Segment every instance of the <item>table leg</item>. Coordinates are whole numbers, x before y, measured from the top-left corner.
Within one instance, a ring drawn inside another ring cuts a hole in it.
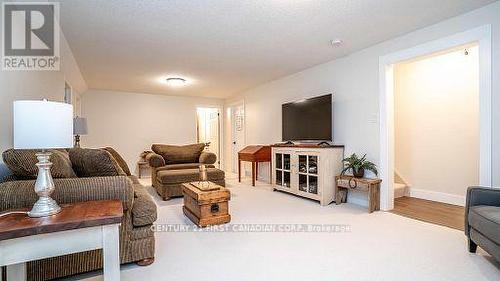
[[[241,181],[241,160],[238,159],[238,179],[240,183]]]
[[[372,213],[375,209],[375,188],[372,186],[370,186],[369,189],[369,213]]]
[[[251,162],[252,164],[252,186],[255,186],[255,162]]]
[[[119,246],[119,232],[118,225],[107,225],[102,227],[103,235],[103,261],[104,281],[120,281],[120,269]]]
[[[258,179],[258,162],[255,162],[256,167],[255,170],[255,177],[257,181]]]
[[[24,281],[27,279],[26,272],[26,263],[18,263],[20,264],[15,264],[7,266],[7,276],[9,281]]]

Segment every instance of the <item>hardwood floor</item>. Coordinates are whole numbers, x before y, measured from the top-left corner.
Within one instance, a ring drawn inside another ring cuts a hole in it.
[[[410,218],[445,226],[460,230],[464,230],[464,207],[438,202],[416,198],[408,197],[401,197],[395,199],[394,209],[390,212]]]

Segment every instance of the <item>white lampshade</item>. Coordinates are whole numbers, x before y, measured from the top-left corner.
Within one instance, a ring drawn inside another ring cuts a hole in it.
[[[73,120],[73,134],[76,135],[86,135],[88,132],[87,122],[86,118],[76,116]]]
[[[73,109],[72,105],[58,102],[42,101],[29,101],[14,101],[13,112],[13,120],[14,126],[13,130],[14,140],[14,149],[40,149],[63,148],[68,148],[73,146]]]

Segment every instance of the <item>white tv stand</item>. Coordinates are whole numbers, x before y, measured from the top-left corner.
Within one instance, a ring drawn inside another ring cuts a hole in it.
[[[300,144],[296,145],[284,144],[272,145],[272,183],[274,190],[278,190],[319,201],[323,207],[334,201],[335,195],[335,176],[339,175],[342,169],[342,160],[344,157],[344,146],[340,145],[321,146],[310,144]]]

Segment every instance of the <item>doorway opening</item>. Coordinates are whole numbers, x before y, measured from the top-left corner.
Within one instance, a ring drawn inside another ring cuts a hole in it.
[[[479,185],[479,68],[478,43],[473,43],[430,55],[394,64],[394,213],[463,230],[465,197],[468,186]]]
[[[453,49],[473,46],[477,45],[478,61],[478,106],[479,138],[478,145],[479,185],[491,187],[492,180],[491,161],[491,140],[492,132],[491,99],[491,25],[486,25],[440,39],[380,57],[379,63],[380,83],[380,153],[379,174],[382,179],[381,190],[381,209],[388,211],[394,209],[394,191],[396,166],[395,168],[396,155],[395,138],[396,134],[395,129],[395,68],[401,63],[413,61],[420,58],[448,52]],[[433,174],[446,173],[447,162],[442,160],[441,167]],[[455,199],[454,205],[463,200],[464,196],[447,197]],[[442,198],[442,193],[433,193],[432,201]],[[437,162],[441,161],[440,150],[432,161]],[[425,117],[427,108],[419,114]],[[404,181],[405,175],[400,175],[400,180]],[[411,190],[413,183],[407,182]],[[455,157],[447,161],[457,161]],[[421,136],[416,136],[416,142]],[[416,191],[421,188],[416,187]]]
[[[215,165],[219,169],[221,165],[221,139],[220,112],[219,108],[211,108],[197,107],[197,142],[206,144],[205,150],[212,153],[216,154],[217,158]]]

